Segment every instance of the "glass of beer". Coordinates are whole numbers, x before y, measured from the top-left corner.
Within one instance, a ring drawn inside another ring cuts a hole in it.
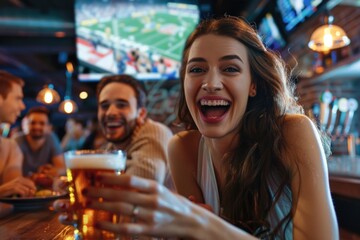
[[[69,184],[69,192],[71,208],[73,211],[73,217],[75,221],[75,239],[117,239],[116,234],[95,228],[96,221],[109,221],[115,223],[119,222],[119,216],[106,211],[94,210],[86,207],[86,197],[82,195],[82,190],[90,186],[97,187],[103,187],[96,179],[97,174],[104,172],[111,173],[118,175],[124,173],[126,164],[126,153],[121,150],[112,151],[92,150],[77,150],[65,152],[65,160],[67,171],[67,176]],[[103,199],[99,199],[100,202]]]

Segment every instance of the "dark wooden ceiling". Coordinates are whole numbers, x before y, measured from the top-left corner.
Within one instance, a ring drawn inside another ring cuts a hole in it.
[[[67,61],[76,62],[75,49],[74,8],[74,0],[0,0],[0,69],[9,71],[23,78],[26,82],[26,86],[24,89],[26,106],[29,107],[36,105],[35,98],[38,92],[45,84],[54,83],[61,96],[64,96],[66,84],[65,69],[65,65]],[[269,4],[272,0],[198,0],[200,5],[205,6],[212,6],[210,12],[212,16],[221,16],[225,14],[245,17],[251,22],[258,16],[265,6]],[[95,83],[82,83],[74,79],[73,84],[73,94],[77,94],[84,89],[94,96]],[[335,2],[341,2],[350,6],[359,7],[358,1],[350,0],[331,0]],[[295,42],[302,39],[301,35],[297,35],[296,39],[291,38],[296,46],[304,46]],[[93,112],[96,102],[89,106]],[[58,35],[60,32],[62,36]]]

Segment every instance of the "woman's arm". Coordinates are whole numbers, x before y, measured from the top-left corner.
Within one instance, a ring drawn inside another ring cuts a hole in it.
[[[183,197],[172,192],[162,185],[154,181],[124,174],[125,175],[116,176],[109,174],[103,174],[98,177],[99,181],[106,185],[115,185],[123,190],[104,188],[90,188],[84,191],[88,198],[88,207],[98,209],[114,212],[114,213],[132,216],[134,207],[137,206],[136,223],[128,223],[115,224],[108,222],[100,222],[97,226],[102,229],[117,233],[132,235],[143,235],[159,237],[174,237],[209,240],[228,239],[255,239],[254,237],[228,223],[204,208],[195,204]],[[102,202],[97,201],[101,196]]]
[[[293,223],[294,230],[293,231],[294,239],[339,239],[336,217],[330,193],[327,165],[326,159],[319,135],[314,125],[310,119],[303,115],[290,115],[285,118],[284,130],[283,132],[286,143],[290,169],[292,170],[293,176],[291,185],[293,194],[293,202],[295,209]]]

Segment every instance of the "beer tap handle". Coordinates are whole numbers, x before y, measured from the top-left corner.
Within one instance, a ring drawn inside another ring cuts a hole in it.
[[[347,116],[345,121],[343,135],[347,136],[349,133],[351,127],[352,119],[353,121],[354,112],[357,110],[358,106],[358,101],[356,99],[352,98],[351,97],[348,101],[348,111]]]
[[[333,96],[331,92],[327,90],[321,94],[320,99],[321,102],[320,107],[320,124],[323,130],[325,130],[328,124],[330,108],[329,110],[329,104],[331,103]]]
[[[348,109],[348,100],[345,98],[340,98],[339,101],[339,109],[340,115],[338,125],[336,127],[336,131],[335,133],[336,137],[340,137],[343,130],[346,117]]]
[[[330,120],[327,128],[327,133],[331,135],[334,129],[336,120],[337,119],[338,107],[338,99],[335,98],[332,103]]]

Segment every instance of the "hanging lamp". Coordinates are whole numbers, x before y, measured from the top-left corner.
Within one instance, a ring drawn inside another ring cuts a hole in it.
[[[334,17],[328,14],[325,18],[325,24],[317,28],[312,34],[308,43],[308,47],[314,51],[321,52],[328,52],[335,49],[347,46],[350,44],[350,40],[343,29],[341,27],[332,24],[334,19]]]
[[[52,84],[47,84],[49,85],[45,85],[43,89],[37,94],[36,100],[41,103],[51,105],[49,104],[54,104],[60,102],[60,97],[58,93],[54,88],[54,85]]]
[[[71,99],[72,83],[72,74],[74,70],[71,62],[68,62],[66,65],[66,91],[64,99],[60,104],[59,107],[59,111],[66,114],[70,114],[76,112],[78,109],[77,104]]]

